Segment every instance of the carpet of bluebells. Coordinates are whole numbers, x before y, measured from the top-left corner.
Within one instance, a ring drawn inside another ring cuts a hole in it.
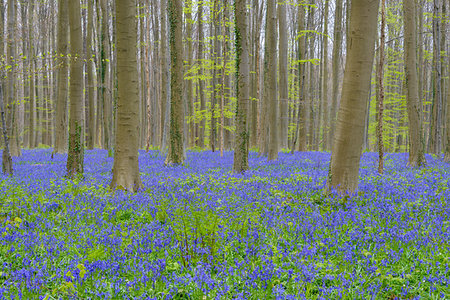
[[[66,155],[51,156],[51,150],[24,151],[22,156],[14,159],[15,174],[13,178],[0,176],[0,299],[434,299],[450,298],[450,165],[427,155],[428,165],[420,169],[406,168],[407,154],[386,154],[385,175],[377,175],[377,154],[367,152],[362,156],[359,194],[352,197],[324,196],[323,190],[331,154],[316,152],[289,154],[281,152],[278,161],[270,162],[254,153],[250,154],[250,170],[243,175],[231,174],[233,152],[226,152],[223,158],[213,152],[188,152],[185,166],[164,167],[164,158],[156,151],[140,152],[140,173],[145,189],[135,194],[108,191],[113,160],[102,150],[85,152],[85,176],[74,180],[64,178]]]

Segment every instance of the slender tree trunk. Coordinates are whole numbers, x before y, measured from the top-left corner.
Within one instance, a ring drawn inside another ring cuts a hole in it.
[[[152,117],[152,97],[151,92],[152,84],[150,74],[151,63],[153,63],[153,58],[151,61],[150,52],[150,31],[149,26],[150,20],[148,20],[148,25],[146,29],[146,40],[144,50],[145,48],[145,84],[147,89],[146,98],[147,129],[146,146],[146,152],[148,152],[153,139],[152,140],[153,134],[152,134],[154,126],[154,121]],[[150,5],[148,5],[146,10],[147,16],[150,16]],[[157,91],[153,90],[154,94]],[[157,48],[157,45],[154,46]]]
[[[264,101],[267,103],[269,126],[268,153],[268,160],[276,160],[278,157],[278,131],[277,127],[278,121],[277,119],[278,115],[278,106],[277,83],[276,76],[277,60],[276,51],[277,47],[276,12],[276,0],[267,0],[266,30],[265,65],[264,71],[265,93],[265,97]]]
[[[34,32],[33,34],[34,8],[34,1],[32,0],[29,2],[30,16],[31,19],[29,23],[29,49],[30,47],[29,54],[30,57],[29,64],[30,75],[29,73],[30,80],[30,84],[29,89],[30,89],[29,96],[29,100],[30,104],[29,109],[30,109],[29,130],[29,145],[31,149],[35,147],[36,143],[36,99],[35,76],[35,70],[36,62],[34,44],[33,38]]]
[[[306,49],[305,26],[305,9],[301,4],[298,8],[298,31],[297,35],[299,36],[298,41],[298,87],[299,91],[298,95],[299,97],[296,128],[292,151],[293,152],[298,144],[297,151],[306,151],[306,137],[306,108],[304,96],[305,76],[305,67]]]
[[[95,120],[95,96],[94,75],[93,71],[95,66],[94,65],[94,58],[92,54],[92,49],[93,43],[92,39],[93,35],[93,1],[88,1],[87,40],[87,58],[87,66],[88,88],[88,114],[89,112],[88,126],[87,149],[93,149],[95,140],[95,131],[96,127]]]
[[[448,67],[448,77],[449,77],[447,85],[447,97],[446,101],[447,107],[446,129],[446,139],[447,139],[446,143],[446,147],[444,161],[450,163],[450,62],[449,60]]]
[[[380,36],[379,57],[378,80],[379,87],[378,104],[378,112],[377,125],[376,132],[377,130],[378,150],[379,157],[378,160],[378,173],[383,175],[384,163],[384,159],[383,147],[384,149],[383,140],[383,121],[384,99],[384,87],[383,83],[384,73],[384,57],[385,35],[385,0],[381,0],[381,29]]]
[[[193,0],[187,0],[186,3],[187,8],[186,17],[186,24],[187,46],[187,50],[188,70],[191,70],[193,67],[193,37],[192,20]],[[194,107],[194,97],[193,80],[189,79],[186,81],[187,88],[188,114],[191,119],[189,123],[189,146],[192,148],[195,144],[195,125],[194,118],[195,114]]]
[[[225,122],[224,116],[225,100],[225,94],[226,86],[225,88],[226,81],[225,76],[226,78],[226,70],[228,55],[228,42],[224,40],[223,45],[223,58],[221,84],[221,89],[220,112],[220,125],[219,138],[220,156],[223,157],[224,148]],[[224,10],[222,14],[221,24],[222,28],[222,33],[225,34],[226,32],[225,28],[226,28],[227,15],[226,13],[228,4],[228,0],[224,0],[223,4]]]
[[[407,99],[407,107],[409,126],[409,160],[408,165],[415,167],[419,167],[426,164],[424,153],[424,144],[422,130],[421,101],[419,95],[419,90],[417,86],[418,79],[416,65],[417,65],[416,56],[416,46],[415,5],[414,0],[404,0],[403,4],[404,16],[405,48],[405,69],[406,77]]]
[[[2,155],[2,169],[3,173],[12,176],[13,174],[13,165],[9,147],[9,140],[8,138],[6,122],[4,105],[3,100],[3,90],[1,82],[0,84],[0,110],[2,126],[2,132],[4,140],[4,149]]]
[[[373,66],[374,50],[376,37],[379,0],[352,0],[350,31],[348,50],[342,92],[342,98],[337,121],[336,134],[334,138],[332,156],[330,164],[330,170],[328,178],[328,188],[337,188],[340,193],[354,193],[358,188],[359,163],[362,152],[364,125],[370,83],[371,71]]]
[[[334,140],[333,139],[335,133],[336,123],[336,113],[338,108],[339,86],[339,59],[341,54],[342,42],[342,0],[336,0],[335,18],[334,25],[334,35],[332,59],[332,101],[330,117],[330,134],[328,139],[330,142]],[[347,57],[349,56],[347,52]]]
[[[330,142],[328,140],[329,136],[328,131],[329,133],[329,109],[328,86],[328,27],[329,5],[329,0],[325,0],[324,23],[323,49],[323,56],[322,91],[323,113],[322,135],[323,143],[323,149],[328,151]]]
[[[98,65],[96,74],[97,90],[96,120],[95,122],[96,126],[95,131],[95,147],[104,148],[103,143],[103,92],[104,94],[103,86],[104,64],[103,60],[104,52],[102,55],[102,32],[101,21],[102,23],[100,0],[95,0],[96,12],[96,21],[94,25],[95,32],[94,36],[96,40],[95,41],[95,52],[97,65]]]
[[[116,0],[117,51],[118,92],[117,115],[116,138],[114,150],[114,154],[113,177],[110,185],[112,189],[121,189],[133,192],[136,192],[142,185],[140,178],[138,158],[139,136],[139,104],[138,89],[137,56],[135,46],[137,42],[136,7],[134,1],[122,0]]]
[[[107,0],[100,0],[102,17],[101,20],[101,48],[100,52],[101,58],[101,66],[100,70],[101,74],[101,86],[102,104],[103,112],[102,110],[103,120],[103,147],[111,152],[111,140],[112,134],[111,130],[112,124],[112,86],[110,85],[111,75],[111,53],[109,43],[110,38],[109,35],[109,31],[108,4]]]
[[[280,110],[280,122],[279,127],[280,131],[279,135],[280,139],[280,148],[287,148],[288,134],[288,60],[287,62],[288,50],[287,28],[286,19],[286,4],[280,3],[278,6],[279,36],[279,77],[280,75],[279,84]]]
[[[201,148],[205,147],[204,141],[206,122],[205,115],[204,113],[206,109],[206,102],[204,92],[204,80],[201,78],[199,78],[199,89],[198,91],[200,99],[200,104],[201,118],[199,126],[198,146]],[[204,37],[203,26],[203,2],[199,2],[198,11],[198,62],[200,65],[199,71],[202,75],[204,71],[202,66],[203,64],[202,59],[203,61],[203,41]]]
[[[315,85],[314,78],[314,67],[313,63],[309,63],[308,78],[308,92],[306,105],[307,107],[306,114],[307,112],[308,128],[308,150],[315,150],[314,141],[314,113],[315,109],[314,100],[314,89]],[[314,0],[310,0],[310,6],[308,10],[308,27],[307,27],[310,32],[308,34],[308,44],[307,48],[309,51],[309,59],[314,59],[314,52],[315,34],[311,33],[315,30],[313,22],[314,18]]]
[[[2,167],[3,173],[9,175],[13,175],[13,167],[9,144],[5,112],[5,108],[3,98],[4,100],[3,82],[5,81],[2,77],[0,80],[0,113],[2,128],[2,133],[4,141],[4,149],[2,153]],[[4,36],[4,3],[2,0],[0,3],[0,32],[3,40]],[[0,44],[0,55],[3,56],[4,54],[4,44],[2,41]]]
[[[215,116],[216,107],[217,101],[217,76],[218,78],[217,66],[218,56],[220,56],[219,40],[218,39],[220,27],[219,22],[219,5],[218,0],[214,0],[212,13],[212,19],[213,21],[212,26],[214,28],[213,49],[212,57],[213,63],[212,89],[211,102],[211,124],[210,143],[211,149],[214,153],[216,147],[217,131],[217,120]],[[212,33],[212,27],[211,31]]]
[[[169,164],[174,164],[179,165],[183,163],[184,159],[184,116],[183,93],[183,57],[182,30],[182,4],[181,0],[168,0],[168,6],[170,29],[169,39],[170,43],[171,72],[170,89],[171,106],[170,111],[170,143],[168,156],[166,162]]]
[[[54,153],[67,153],[67,144],[68,140],[67,133],[67,106],[69,82],[68,71],[68,52],[69,30],[68,17],[69,19],[68,10],[68,0],[62,0],[58,2],[58,10],[59,14],[58,19],[58,34],[57,49],[58,65],[57,82],[58,86],[57,90],[56,113],[55,142]]]
[[[434,0],[433,5],[433,76],[434,80],[433,93],[432,118],[430,135],[431,139],[430,147],[430,151],[440,156],[442,149],[442,115],[443,105],[442,101],[441,72],[441,58],[440,35],[441,0]]]
[[[15,6],[13,0],[8,0],[7,19],[7,33],[6,46],[7,44],[6,64],[9,68],[6,75],[7,79],[6,98],[7,126],[8,135],[10,144],[10,150],[11,156],[20,156],[20,148],[18,142],[16,123],[16,111],[17,107],[15,99],[15,87],[17,63],[15,60],[16,59],[15,26]]]
[[[235,38],[236,58],[236,63],[237,89],[236,94],[237,98],[236,121],[235,147],[234,154],[233,171],[237,173],[245,172],[249,168],[248,161],[248,147],[249,137],[247,129],[247,116],[249,93],[249,61],[248,38],[248,31],[246,7],[246,0],[235,0],[235,30],[236,34]]]
[[[67,177],[72,178],[79,174],[83,174],[84,160],[84,148],[83,143],[84,127],[83,116],[84,112],[83,105],[83,61],[81,17],[80,0],[70,0],[68,8],[70,33],[71,56],[70,73],[70,104],[69,127],[69,148],[67,162]]]
[[[259,99],[260,73],[259,69],[260,51],[260,40],[262,19],[263,13],[262,14],[263,5],[260,5],[258,0],[252,0],[253,9],[252,18],[252,34],[251,38],[252,52],[250,68],[251,68],[251,76],[250,74],[251,82],[250,92],[251,94],[251,102],[250,106],[251,112],[251,119],[249,120],[250,132],[250,147],[254,148],[258,146],[258,109],[261,99]]]
[[[231,75],[225,72],[224,85],[224,105],[227,104],[225,102],[229,103],[231,98],[232,93],[231,84]],[[232,138],[231,131],[227,129],[228,130],[224,130],[224,149],[228,150],[232,150]],[[230,43],[231,37],[231,33],[230,26],[225,26],[224,31],[226,38],[224,42],[226,49],[231,49],[231,45]],[[228,23],[230,19],[230,9],[224,4],[225,9],[224,10],[224,18]],[[224,117],[224,126],[231,127],[232,123],[232,118]],[[224,50],[224,53],[227,53],[227,50]],[[225,0],[226,2],[229,0]]]
[[[160,57],[161,61],[160,65],[161,77],[161,82],[160,97],[161,95],[160,104],[161,109],[160,120],[161,127],[160,138],[160,145],[164,144],[163,143],[165,118],[166,114],[166,106],[168,89],[167,88],[168,75],[167,64],[167,40],[166,23],[167,10],[166,12],[167,4],[167,0],[160,0],[161,24],[160,32],[161,34],[160,44],[161,42],[160,53],[161,51]]]

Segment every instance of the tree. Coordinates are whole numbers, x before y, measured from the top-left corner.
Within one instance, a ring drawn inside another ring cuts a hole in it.
[[[405,69],[406,77],[407,99],[407,108],[409,124],[409,160],[408,165],[414,167],[419,167],[426,164],[424,153],[424,147],[422,121],[422,113],[421,104],[419,96],[417,72],[416,65],[417,65],[416,52],[416,26],[415,22],[416,18],[415,9],[415,0],[404,0],[403,3],[404,16],[405,48]]]
[[[434,81],[433,94],[432,115],[430,131],[430,139],[429,150],[435,154],[440,155],[442,150],[442,134],[441,129],[442,125],[443,105],[442,101],[441,70],[441,47],[440,39],[441,35],[440,22],[442,2],[441,0],[433,0],[433,76]]]
[[[219,46],[219,38],[221,26],[220,23],[220,11],[219,0],[214,0],[213,6],[213,10],[211,11],[212,19],[212,24],[214,28],[214,34],[212,55],[213,63],[212,87],[211,100],[211,119],[210,144],[212,152],[214,152],[216,147],[217,139],[217,119],[215,115],[217,100],[218,92],[217,94],[218,76],[218,72],[217,67],[218,63],[218,59],[221,55],[221,49]],[[212,27],[211,30],[212,33]]]
[[[100,74],[102,107],[103,109],[102,113],[103,119],[103,133],[101,136],[103,139],[102,143],[104,148],[109,150],[110,154],[111,145],[112,109],[111,96],[112,94],[110,84],[111,71],[110,56],[109,35],[108,0],[100,0],[101,10],[101,26],[100,43],[101,41],[100,50]]]
[[[200,65],[199,72],[203,73],[203,41],[204,37],[203,26],[203,1],[200,1],[198,5],[198,47],[197,60]],[[200,111],[203,113],[206,109],[206,102],[204,92],[204,81],[202,78],[198,78],[198,93],[200,100]],[[197,146],[203,149],[204,145],[204,136],[206,124],[206,121],[204,117],[202,117],[199,124]]]
[[[328,140],[330,142],[332,142],[334,137],[336,125],[336,112],[338,108],[339,76],[339,60],[341,52],[342,40],[342,10],[343,0],[336,0],[335,16],[334,21],[334,39],[333,43],[332,64],[332,99],[330,117],[330,128]],[[346,54],[349,56],[349,53]]]
[[[5,113],[3,99],[3,90],[1,82],[0,85],[0,112],[1,116],[2,132],[4,140],[4,144],[5,146],[2,155],[2,169],[3,173],[9,175],[13,176],[13,167],[12,160],[9,148],[9,141],[7,132]]]
[[[276,160],[278,156],[278,119],[277,121],[278,112],[277,77],[276,76],[277,60],[276,51],[277,47],[276,12],[276,0],[267,0],[266,31],[265,63],[264,64],[264,76],[265,86],[264,101],[267,103],[266,108],[268,109],[269,131],[268,160]]]
[[[288,136],[288,60],[287,62],[288,48],[287,30],[286,19],[286,3],[279,3],[278,6],[279,37],[279,83],[280,117],[279,128],[280,146],[283,148],[287,148]]]
[[[237,173],[241,173],[249,169],[248,160],[248,149],[249,137],[247,129],[247,116],[249,93],[249,78],[250,80],[249,63],[248,36],[247,30],[248,26],[247,23],[246,0],[235,0],[234,6],[235,12],[235,38],[236,60],[236,75],[237,79],[236,92],[237,97],[236,120],[236,129],[234,154],[233,171]]]
[[[16,14],[16,8],[13,0],[8,0],[7,19],[7,45],[6,64],[9,68],[7,76],[8,82],[6,90],[6,104],[8,133],[10,145],[10,150],[11,156],[20,156],[21,153],[18,136],[18,129],[17,120],[18,115],[17,111],[18,107],[15,95],[16,90],[15,86],[16,80],[16,74],[18,62],[15,61],[16,55],[16,40],[15,36]]]
[[[324,24],[323,45],[323,70],[322,81],[323,115],[322,135],[323,143],[323,149],[329,149],[328,135],[329,127],[329,110],[328,87],[328,26],[329,4],[329,0],[325,0]]]
[[[364,125],[370,84],[371,72],[373,64],[375,39],[376,39],[377,20],[379,0],[353,0],[352,4],[350,20],[350,26],[348,42],[348,53],[343,81],[342,96],[341,104],[339,109],[335,136],[333,141],[332,154],[328,179],[328,188],[335,188],[342,193],[353,193],[357,190],[358,182],[360,155],[361,157],[364,134]]]
[[[13,174],[13,170],[11,154],[9,148],[8,132],[7,131],[5,112],[4,102],[3,79],[0,79],[0,112],[2,131],[4,142],[4,149],[2,153],[2,165],[3,173],[11,175]],[[2,0],[0,3],[0,31],[3,36],[4,28],[4,4]],[[0,56],[3,56],[4,52],[4,43],[0,43]]]
[[[58,2],[58,20],[57,55],[58,59],[57,88],[56,113],[55,136],[55,140],[54,153],[67,153],[67,104],[69,84],[68,67],[68,58],[69,26],[68,22],[69,18],[68,11],[68,0],[62,0]]]
[[[383,174],[384,168],[384,159],[383,132],[383,120],[384,98],[384,87],[383,83],[384,73],[384,59],[385,37],[385,0],[381,0],[382,5],[381,10],[381,28],[380,37],[379,58],[378,75],[377,73],[379,86],[378,93],[378,105],[377,103],[378,111],[377,125],[376,132],[377,130],[378,150],[379,157],[378,160],[378,170],[379,174]]]
[[[168,74],[167,67],[167,33],[166,10],[167,0],[160,0],[161,25],[161,29],[160,33],[161,37],[160,40],[161,44],[160,48],[160,65],[161,77],[160,81],[161,85],[160,90],[160,109],[160,145],[163,145],[164,136],[165,134],[166,112],[167,92],[168,94],[167,87]]]
[[[84,148],[83,144],[84,136],[84,125],[83,116],[84,112],[83,105],[83,62],[82,55],[83,51],[80,4],[80,0],[69,0],[69,19],[71,56],[70,73],[70,103],[69,126],[69,148],[67,162],[67,176],[73,178],[77,175],[83,173],[84,161]]]
[[[303,5],[298,5],[298,25],[297,31],[298,47],[297,51],[298,61],[298,66],[297,70],[298,76],[298,108],[296,120],[296,128],[294,138],[292,145],[291,154],[296,150],[297,142],[298,140],[298,151],[306,151],[306,130],[305,113],[306,107],[304,99],[305,73],[305,66],[303,61],[305,60],[307,49],[306,50],[305,32],[304,34],[305,26],[305,10]]]
[[[448,78],[447,91],[447,97],[446,101],[447,105],[447,109],[446,128],[446,139],[447,139],[446,143],[446,147],[444,161],[450,163],[450,62],[448,65],[448,72],[447,72],[449,79]]]
[[[183,54],[182,31],[182,4],[180,0],[168,0],[168,6],[170,29],[170,35],[169,39],[170,43],[171,72],[170,85],[171,86],[170,93],[171,100],[170,117],[170,142],[167,160],[167,164],[175,164],[179,165],[183,163],[184,157],[184,116],[183,93]]]
[[[110,186],[113,189],[122,189],[133,192],[137,191],[142,185],[140,178],[138,159],[139,135],[139,108],[138,85],[137,63],[136,48],[137,37],[136,14],[136,5],[134,1],[122,0],[116,0],[117,54],[117,83],[118,92],[117,115],[116,138],[114,150],[114,154],[113,177]]]
[[[87,62],[88,92],[88,113],[89,111],[88,120],[88,134],[86,143],[89,150],[94,148],[96,123],[95,114],[95,106],[94,89],[95,91],[94,82],[94,61],[92,53],[93,41],[92,42],[93,24],[93,1],[88,1],[87,40],[87,56],[86,54]]]

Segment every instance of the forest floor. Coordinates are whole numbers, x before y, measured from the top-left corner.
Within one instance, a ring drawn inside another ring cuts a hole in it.
[[[377,154],[365,153],[361,162],[359,194],[353,197],[322,196],[330,155],[317,152],[289,154],[281,153],[278,161],[271,162],[250,153],[250,171],[242,175],[231,174],[233,154],[227,151],[222,159],[217,152],[188,152],[185,167],[164,167],[164,159],[157,151],[140,152],[140,172],[145,189],[135,194],[108,191],[113,160],[102,150],[85,152],[85,177],[72,181],[64,178],[66,155],[57,155],[51,160],[51,150],[24,150],[22,156],[14,159],[14,178],[0,177],[0,299],[425,299],[442,299],[450,296],[450,166],[428,155],[428,165],[420,169],[406,168],[407,154],[386,154],[385,175],[377,175]]]

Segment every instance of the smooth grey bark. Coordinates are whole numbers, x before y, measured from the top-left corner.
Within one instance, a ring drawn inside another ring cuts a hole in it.
[[[338,114],[336,133],[334,139],[328,179],[328,189],[335,188],[341,193],[354,194],[358,186],[359,165],[362,149],[364,134],[364,127],[372,67],[373,67],[374,51],[376,36],[379,0],[353,0],[352,4],[348,43],[349,42],[342,92],[342,99]]]
[[[440,155],[442,150],[442,113],[443,109],[442,92],[441,80],[442,76],[441,71],[441,45],[440,40],[441,34],[440,21],[442,5],[442,0],[434,0],[433,4],[433,77],[434,81],[433,92],[432,115],[430,131],[430,137],[429,150],[435,154]]]
[[[160,41],[161,45],[159,49],[160,49],[160,70],[161,74],[160,101],[160,122],[161,126],[160,137],[160,144],[163,148],[163,142],[165,135],[166,125],[166,111],[168,99],[168,88],[167,84],[168,80],[167,54],[167,24],[167,0],[161,0],[160,3],[161,25],[160,30],[161,37]]]
[[[68,8],[69,20],[71,53],[70,72],[70,102],[69,125],[69,145],[67,163],[67,176],[73,179],[76,175],[83,174],[84,162],[84,147],[83,143],[84,129],[84,122],[83,117],[84,113],[83,100],[83,61],[81,15],[80,0],[70,0]]]
[[[57,90],[55,133],[55,138],[54,153],[66,153],[67,151],[68,138],[67,117],[67,112],[69,82],[68,71],[69,66],[68,61],[69,30],[68,17],[69,19],[68,10],[68,0],[60,0],[58,3],[58,22],[57,53],[58,57]]]
[[[323,61],[322,65],[323,69],[322,74],[322,94],[323,118],[322,131],[323,149],[328,151],[330,142],[328,140],[329,136],[328,131],[329,133],[329,116],[330,110],[328,94],[328,27],[329,5],[329,0],[325,0],[324,23],[323,48]]]
[[[267,103],[269,127],[268,146],[268,160],[276,160],[278,157],[278,101],[277,88],[277,80],[276,76],[277,72],[277,31],[276,27],[277,23],[276,14],[276,0],[267,0],[266,27],[266,40],[265,55],[264,76],[265,90],[264,97],[265,97],[264,101]]]
[[[407,108],[409,127],[409,158],[408,165],[414,167],[419,167],[426,164],[424,149],[421,101],[419,95],[416,52],[416,26],[415,22],[416,18],[415,9],[415,0],[404,0],[403,3],[404,18],[405,46],[405,68],[407,95]]]
[[[235,27],[236,69],[237,89],[236,94],[237,98],[236,119],[236,128],[235,143],[233,167],[233,171],[237,173],[245,172],[249,168],[248,159],[248,155],[249,137],[247,127],[247,112],[249,104],[248,101],[250,95],[249,86],[250,75],[249,68],[248,34],[247,16],[246,5],[246,0],[235,0],[234,6],[235,14]]]
[[[287,148],[288,136],[288,63],[287,59],[288,53],[288,40],[287,35],[286,12],[286,3],[278,3],[278,13],[279,35],[279,110],[280,114],[279,123],[279,132],[280,148]]]
[[[343,0],[336,0],[334,28],[333,50],[332,57],[332,99],[330,117],[330,127],[328,141],[332,142],[334,137],[336,125],[336,113],[338,109],[339,85],[339,59],[341,54],[342,42],[342,10]],[[349,55],[347,52],[347,58]]]
[[[94,74],[94,58],[92,54],[93,40],[93,1],[88,1],[87,28],[87,40],[86,44],[87,50],[86,57],[87,65],[88,103],[88,134],[86,142],[87,149],[94,149],[96,127],[95,108],[95,103],[96,99],[95,97]]]
[[[137,60],[136,46],[137,40],[136,7],[134,1],[122,0],[115,0],[116,12],[117,48],[117,84],[118,93],[116,137],[114,151],[113,177],[110,186],[113,189],[120,189],[135,192],[142,187],[139,171],[138,153],[139,143],[139,108],[138,85]]]
[[[13,165],[9,146],[9,142],[7,130],[4,105],[3,100],[3,91],[2,84],[0,81],[0,110],[2,127],[2,131],[4,142],[4,148],[2,154],[2,169],[3,173],[12,176],[13,174]]]

